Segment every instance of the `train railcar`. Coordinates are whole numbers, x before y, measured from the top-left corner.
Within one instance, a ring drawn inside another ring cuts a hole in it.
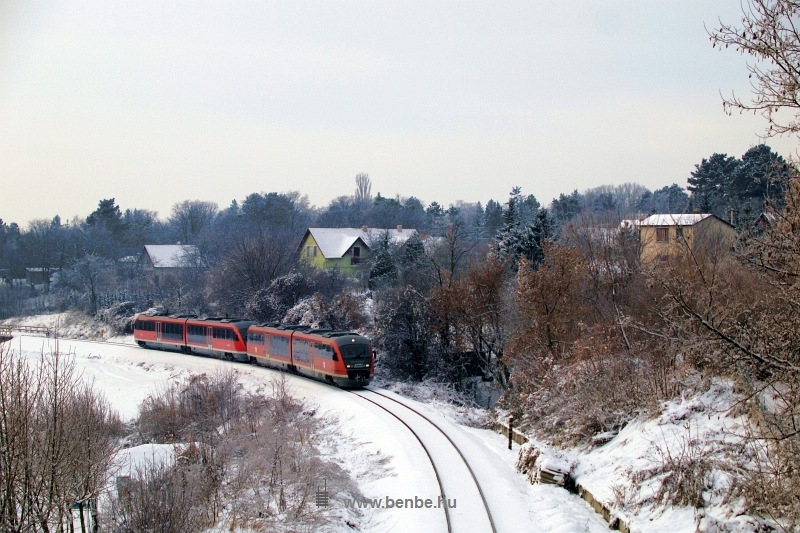
[[[221,318],[199,318],[195,315],[168,315],[164,313],[139,313],[134,319],[134,339],[141,347],[179,351],[191,354],[208,355],[231,360],[248,361],[246,342],[247,328],[255,322],[241,319]]]
[[[374,375],[374,352],[368,339],[352,332],[339,332],[310,328],[306,326],[290,325],[260,324],[251,326],[248,331],[247,351],[251,361],[266,366],[285,369],[345,387],[359,387],[367,385]]]
[[[149,348],[180,351],[185,351],[186,337],[186,321],[195,315],[169,315],[162,313],[138,313],[134,319],[134,339],[140,346]]]
[[[219,357],[230,360],[249,361],[246,344],[248,327],[255,322],[247,320],[228,318],[199,318],[193,317],[186,320],[186,340],[185,351],[189,353]]]

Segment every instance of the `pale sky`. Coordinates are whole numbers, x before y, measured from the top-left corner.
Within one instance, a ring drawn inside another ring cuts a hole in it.
[[[151,208],[167,219],[173,204],[186,200],[211,200],[223,208],[251,193],[299,191],[321,208],[336,196],[354,194],[356,173],[369,173],[373,194],[415,196],[428,203],[505,201],[513,185],[547,203],[559,193],[633,181],[654,189],[675,183],[683,185],[696,164],[716,151],[740,157],[765,129],[761,116],[726,116],[719,93],[749,95],[745,56],[712,49],[704,25],[739,21],[740,0],[458,1],[222,1],[0,0],[0,219],[25,225],[32,219],[86,217],[101,199],[115,197],[120,208]],[[786,137],[767,142],[785,157],[794,152],[798,141]]]

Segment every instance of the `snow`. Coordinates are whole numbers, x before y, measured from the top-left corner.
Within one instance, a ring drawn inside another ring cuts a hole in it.
[[[640,226],[692,226],[711,216],[711,214],[655,214],[646,218],[637,224]]]
[[[724,447],[737,448],[740,436],[744,431],[744,419],[728,414],[738,400],[732,389],[732,384],[718,379],[703,394],[667,402],[663,405],[661,417],[646,420],[638,419],[629,424],[607,443],[588,452],[577,450],[572,451],[575,463],[572,473],[577,482],[588,489],[598,500],[624,510],[620,514],[634,530],[658,533],[670,533],[702,531],[758,531],[758,527],[751,517],[735,517],[730,503],[726,504],[723,496],[730,482],[725,474],[716,469],[711,477],[713,485],[703,492],[707,499],[703,510],[685,506],[663,506],[651,500],[660,482],[658,476],[644,482],[637,488],[631,479],[634,474],[656,470],[664,464],[665,456],[670,455],[675,462],[698,458]]]
[[[326,417],[338,428],[319,444],[323,452],[340,463],[357,482],[361,494],[367,498],[437,498],[439,493],[428,458],[412,434],[394,418],[376,408],[368,408],[365,401],[345,391],[298,376],[286,375],[292,393],[315,405],[317,416]],[[243,383],[254,390],[267,390],[278,372],[260,367],[174,353],[141,349],[129,337],[123,338],[124,344],[15,335],[9,347],[28,358],[35,359],[52,350],[70,354],[87,379],[92,380],[96,388],[104,393],[123,418],[129,420],[136,416],[138,405],[147,395],[173,380],[192,374],[209,373],[233,367]],[[586,503],[561,488],[529,484],[514,468],[518,446],[509,452],[504,438],[493,432],[461,426],[425,405],[409,399],[401,400],[425,410],[441,424],[462,449],[483,485],[500,531],[534,531],[557,532],[580,531],[607,531],[607,525]],[[361,532],[399,531],[445,531],[441,509],[394,509],[350,509]],[[121,476],[146,460],[174,453],[173,447],[147,445],[122,451],[118,456]],[[447,497],[459,499],[461,488],[457,487]],[[353,531],[342,521],[339,531]],[[334,503],[343,495],[331,495]],[[457,457],[442,460],[461,461]],[[36,318],[41,323],[48,319]]]
[[[617,434],[603,435],[604,444],[587,449],[550,450],[540,458],[551,470],[571,469],[571,475],[599,501],[611,506],[635,531],[661,532],[728,531],[758,531],[758,523],[748,516],[737,516],[734,502],[724,502],[725,490],[731,481],[724,472],[713,470],[704,509],[660,504],[652,499],[661,481],[657,473],[666,454],[711,453],[717,447],[736,447],[745,421],[730,412],[738,399],[730,383],[718,380],[700,394],[664,403],[660,417],[634,420]],[[389,391],[376,382],[371,387],[421,411],[434,420],[462,450],[480,482],[500,531],[587,532],[609,531],[606,521],[576,496],[556,486],[529,483],[515,468],[520,445],[507,450],[507,439],[491,431],[463,425],[480,423],[482,418],[438,399],[443,394],[432,385],[393,387],[400,392],[413,394],[417,401]],[[430,462],[414,436],[397,420],[357,396],[322,383],[287,374],[291,392],[311,404],[317,416],[328,421],[328,429],[317,447],[351,474],[363,498],[437,498],[438,490]],[[234,369],[243,384],[254,391],[268,391],[278,372],[250,365],[138,348],[129,336],[112,340],[123,344],[17,335],[8,346],[31,360],[52,349],[71,354],[84,375],[103,393],[126,421],[136,417],[139,404],[147,395],[173,381],[190,375]],[[360,532],[446,530],[440,509],[343,509],[342,520],[333,531],[353,531],[343,520],[355,522]],[[26,319],[24,324],[53,326],[58,319],[61,331],[77,337],[105,339],[109,334],[96,325],[61,315]],[[144,460],[175,453],[172,446],[147,446],[124,450],[119,456],[120,467],[129,471]],[[459,487],[462,478],[450,477],[447,497],[467,502],[466,488]],[[450,476],[464,465],[453,452],[438,459],[446,464],[443,475]],[[631,478],[646,472],[657,472],[635,483]],[[331,494],[334,503],[351,495]],[[533,440],[536,446],[547,451],[546,444]],[[434,440],[430,435],[423,429],[424,438]]]
[[[365,231],[360,228],[309,228],[308,232],[311,234],[324,257],[329,258],[341,258],[359,238],[368,246],[380,240],[384,234],[388,234],[391,243],[400,244],[405,242],[413,235],[418,232],[414,229],[386,229],[370,228]]]
[[[173,268],[185,266],[187,259],[193,256],[197,255],[197,247],[193,245],[145,245],[145,250],[149,257],[154,267],[163,268]]]
[[[120,476],[135,477],[137,470],[143,468],[148,464],[170,464],[174,461],[176,454],[176,446],[172,444],[145,444],[121,450],[114,459],[115,469],[114,476]]]

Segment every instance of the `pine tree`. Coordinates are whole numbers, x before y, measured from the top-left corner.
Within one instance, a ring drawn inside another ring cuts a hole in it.
[[[734,157],[723,154],[715,153],[708,159],[703,159],[701,163],[696,165],[688,180],[688,189],[692,194],[692,201],[694,208],[705,213],[711,213],[726,220],[726,211],[729,206],[728,198],[730,193],[730,185],[740,162]]]
[[[385,288],[392,285],[397,281],[398,275],[398,271],[390,251],[388,234],[385,234],[379,242],[374,254],[369,274],[369,288],[373,290]]]

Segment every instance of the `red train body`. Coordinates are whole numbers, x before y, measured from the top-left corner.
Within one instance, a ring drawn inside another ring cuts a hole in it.
[[[148,348],[179,351],[190,354],[208,355],[231,360],[248,361],[246,342],[246,332],[248,327],[255,322],[239,319],[199,318],[194,315],[167,315],[155,313],[139,313],[134,319],[134,338],[140,346]]]
[[[374,352],[368,339],[355,333],[315,329],[306,326],[271,324],[256,324],[252,321],[239,319],[199,318],[193,315],[169,315],[153,313],[139,313],[134,319],[134,340],[141,346],[145,348],[179,351],[189,354],[207,355],[231,360],[246,361],[261,365],[290,371],[345,387],[359,387],[367,385],[374,375]]]
[[[339,332],[292,325],[271,325],[261,324],[251,326],[248,331],[247,350],[252,361],[261,365],[287,369],[313,378],[322,380],[346,387],[357,387],[367,385],[374,375],[374,355],[369,340],[364,337],[351,332]]]

